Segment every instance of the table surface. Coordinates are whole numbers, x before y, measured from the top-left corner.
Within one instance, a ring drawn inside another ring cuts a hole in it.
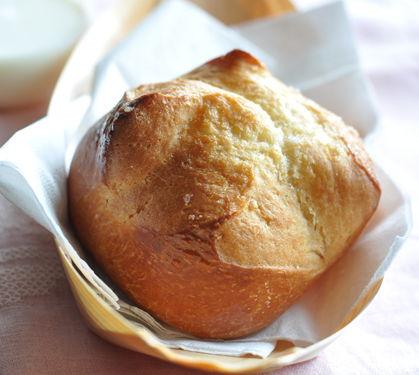
[[[140,374],[191,374],[203,372],[184,368],[112,345],[88,330],[82,321],[63,270],[51,235],[0,195],[0,374]],[[419,24],[419,3],[414,0],[347,0],[347,7],[357,40],[362,67],[371,82],[381,116],[382,129],[374,145],[374,154],[411,198],[414,222],[418,222],[419,202]],[[278,374],[419,374],[419,230],[415,228],[388,272],[380,292],[368,310],[334,343],[318,357],[310,361],[272,372]],[[47,102],[34,107],[0,112],[0,145],[4,144],[13,133],[45,115]],[[294,2],[302,10],[326,0],[299,0]],[[113,2],[113,0],[96,0],[95,4],[97,12]]]

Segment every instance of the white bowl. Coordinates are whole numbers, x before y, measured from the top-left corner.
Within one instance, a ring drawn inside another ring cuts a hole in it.
[[[0,109],[24,106],[48,101],[63,67],[73,47],[85,29],[87,22],[86,12],[83,7],[73,0],[2,0],[0,6]]]

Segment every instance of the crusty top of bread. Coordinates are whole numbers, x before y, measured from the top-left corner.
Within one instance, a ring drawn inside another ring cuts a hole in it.
[[[116,282],[139,304],[170,324],[199,335],[209,337],[236,337],[261,328],[260,322],[247,331],[242,324],[234,333],[220,334],[218,329],[189,329],[188,324],[169,317],[170,312],[160,312],[159,302],[148,301],[131,290],[145,288],[133,286],[133,281],[121,273],[135,273],[127,263],[135,249],[159,253],[154,242],[126,245],[128,253],[107,248],[125,235],[138,236],[147,232],[171,244],[170,258],[180,279],[174,283],[186,289],[191,277],[182,276],[182,271],[191,268],[191,259],[197,256],[225,273],[227,268],[237,283],[241,276],[239,270],[259,270],[260,276],[255,276],[256,290],[265,283],[263,276],[289,271],[292,276],[285,287],[282,279],[280,289],[287,289],[282,299],[287,307],[306,290],[309,284],[347,249],[359,235],[377,206],[380,190],[371,162],[356,131],[344,124],[340,118],[275,79],[261,63],[247,53],[236,50],[225,56],[214,60],[171,82],[146,85],[127,91],[120,103],[89,133],[77,151],[70,176],[70,209],[75,229],[84,244]],[[199,286],[189,292],[197,294],[201,288],[208,298],[218,298],[215,286],[209,286],[215,279],[205,281],[205,274],[199,274]],[[252,310],[265,325],[285,310],[283,305],[261,319],[261,304],[269,302],[268,295]],[[178,312],[187,310],[185,302],[180,299]],[[157,262],[170,273],[168,263],[162,259]],[[106,238],[109,230],[118,231],[119,236]],[[175,255],[180,248],[183,254],[181,261]],[[176,261],[185,262],[182,267],[176,267]]]
[[[229,218],[219,230],[216,248],[221,260],[243,266],[311,267],[320,268],[334,258],[347,240],[369,218],[370,212],[365,212],[366,200],[375,208],[377,191],[370,188],[371,183],[378,186],[371,162],[355,130],[343,124],[341,119],[272,77],[266,68],[254,58],[240,51],[236,51],[221,59],[215,60],[172,82],[143,86],[126,92],[123,106],[124,113],[134,108],[123,121],[139,121],[135,108],[141,101],[141,128],[125,126],[113,132],[114,139],[109,148],[106,166],[108,179],[137,201],[134,214],[139,224],[164,233],[182,232],[194,225],[199,226],[225,218]],[[119,139],[123,140],[130,137],[132,153],[117,147]],[[135,173],[131,171],[130,158],[145,167]],[[139,188],[147,188],[146,200],[137,198]]]

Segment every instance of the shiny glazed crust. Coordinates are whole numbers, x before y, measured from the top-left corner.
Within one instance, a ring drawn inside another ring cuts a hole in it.
[[[205,338],[235,338],[255,332],[273,321],[295,302],[308,288],[357,238],[375,210],[380,196],[380,189],[371,162],[355,130],[347,126],[336,116],[275,79],[260,62],[245,52],[236,50],[207,64],[172,82],[146,85],[128,91],[118,105],[86,134],[74,156],[69,178],[69,203],[71,220],[81,242],[118,286],[136,303],[156,317],[177,328]]]

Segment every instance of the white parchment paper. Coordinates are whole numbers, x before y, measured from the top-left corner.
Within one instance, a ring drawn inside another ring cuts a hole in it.
[[[367,84],[359,68],[355,47],[343,6],[337,3],[303,14],[258,21],[236,26],[233,31],[190,4],[179,0],[171,0],[163,3],[141,23],[129,37],[98,65],[96,83],[91,97],[84,96],[76,100],[59,116],[49,116],[19,132],[0,150],[0,191],[39,223],[52,232],[68,256],[103,299],[138,326],[146,328],[166,346],[207,353],[241,356],[248,353],[265,358],[274,348],[277,340],[288,340],[299,346],[307,346],[331,335],[386,271],[411,230],[410,205],[400,190],[381,168],[376,166],[382,189],[382,197],[377,212],[354,247],[317,281],[305,295],[276,321],[261,331],[241,339],[227,341],[198,339],[157,321],[148,314],[119,298],[117,289],[105,277],[100,278],[83,258],[83,253],[68,223],[66,193],[67,170],[76,145],[87,128],[115,105],[126,89],[145,83],[170,80],[198,66],[235,48],[243,49],[255,55],[280,79],[301,89],[304,94],[340,115],[349,124],[354,126],[369,142],[377,124],[377,117]]]

